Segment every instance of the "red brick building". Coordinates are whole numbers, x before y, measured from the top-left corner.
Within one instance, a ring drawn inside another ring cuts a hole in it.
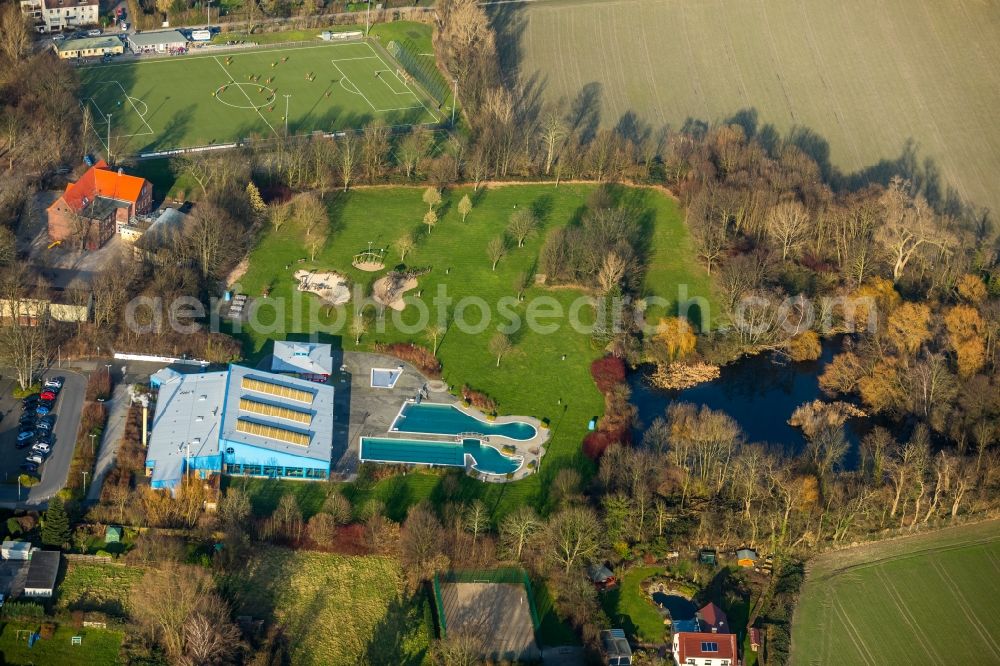
[[[125,174],[121,169],[113,170],[102,160],[92,167],[76,182],[69,185],[63,195],[47,209],[49,238],[53,241],[62,241],[90,250],[96,250],[105,244],[116,232],[118,228],[127,224],[137,215],[149,212],[152,206],[152,184],[143,178]]]

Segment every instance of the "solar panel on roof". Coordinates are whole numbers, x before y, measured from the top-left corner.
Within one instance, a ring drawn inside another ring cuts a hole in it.
[[[701,652],[718,652],[718,643],[714,642],[701,642]]]
[[[239,404],[240,410],[256,414],[286,419],[305,425],[310,425],[312,418],[311,413],[295,410],[287,407],[265,403],[246,398],[241,398]]]
[[[313,402],[314,394],[308,391],[283,385],[273,383],[245,376],[241,381],[241,387],[245,390],[286,398],[309,404]]]
[[[236,430],[243,433],[250,434],[266,438],[307,447],[310,443],[310,435],[270,425],[263,424],[242,419],[237,419]]]

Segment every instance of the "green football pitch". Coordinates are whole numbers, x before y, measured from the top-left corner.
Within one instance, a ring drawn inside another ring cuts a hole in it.
[[[94,134],[105,150],[109,141],[115,154],[137,154],[230,143],[247,138],[274,138],[288,134],[355,129],[378,117],[393,126],[435,123],[441,118],[436,105],[410,82],[393,59],[373,45],[365,41],[243,51],[229,51],[211,55],[191,55],[82,67],[81,103],[90,109]]]

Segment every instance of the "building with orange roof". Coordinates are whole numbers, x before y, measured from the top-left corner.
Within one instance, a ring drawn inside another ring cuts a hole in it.
[[[122,169],[114,170],[101,160],[82,175],[79,180],[69,185],[64,193],[47,209],[49,237],[53,241],[61,241],[90,250],[96,250],[108,242],[118,229],[131,223],[135,216],[149,212],[152,206],[152,184],[144,178],[125,174]]]

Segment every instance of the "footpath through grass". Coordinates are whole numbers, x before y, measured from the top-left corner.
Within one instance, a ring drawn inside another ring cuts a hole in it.
[[[1000,663],[1000,545],[1000,521],[992,521],[825,554],[813,561],[794,615],[792,638],[792,663],[837,663],[845,666],[879,664]]]
[[[418,298],[435,314],[439,295],[449,299],[448,322],[454,321],[456,305],[464,299],[480,299],[488,314],[474,304],[465,310],[465,320],[482,329],[466,333],[451,324],[437,352],[444,366],[444,379],[456,389],[466,384],[497,399],[501,414],[534,416],[551,422],[552,434],[540,473],[514,484],[484,484],[463,476],[459,490],[464,498],[481,497],[500,514],[524,502],[544,509],[547,504],[547,482],[559,468],[572,466],[588,477],[593,467],[581,454],[580,445],[591,419],[602,414],[604,403],[589,374],[589,364],[604,352],[593,345],[590,335],[568,324],[568,314],[582,291],[530,285],[521,304],[515,301],[517,276],[537,274],[539,253],[548,230],[578,221],[594,185],[516,185],[472,192],[470,187],[446,192],[437,223],[430,231],[420,222],[428,207],[422,201],[423,188],[370,188],[337,194],[330,206],[330,238],[311,262],[302,231],[290,223],[266,234],[250,257],[250,267],[238,287],[264,305],[258,320],[268,327],[240,332],[251,363],[270,351],[269,341],[293,334],[320,332],[337,337],[345,349],[370,350],[374,342],[410,341],[430,346],[423,328],[414,327],[421,309],[413,304],[400,316],[389,311],[384,319],[373,324],[357,346],[345,330],[350,317],[344,312],[328,314],[314,297],[297,291],[293,273],[301,269],[333,270],[343,274],[369,294],[373,281],[385,273],[366,273],[351,267],[352,257],[370,246],[387,248],[387,268],[400,262],[392,243],[405,234],[413,234],[418,244],[405,260],[407,266],[430,268],[419,280]],[[649,292],[669,300],[672,309],[680,284],[686,284],[690,295],[710,296],[709,280],[697,263],[675,202],[656,190],[622,190],[642,206],[652,237],[647,285]],[[346,494],[358,501],[374,496],[402,510],[422,498],[434,499],[442,475],[414,473],[370,487],[351,487]],[[520,328],[510,336],[515,350],[503,358],[499,368],[489,345],[500,321],[498,303],[507,298],[510,311],[524,320],[530,309],[541,296],[564,317],[539,318],[539,322],[558,324],[550,330]],[[493,271],[486,252],[489,241],[503,234],[516,207],[533,207],[540,219],[540,228],[521,248],[511,247]],[[463,223],[456,206],[465,193],[473,198],[476,206]],[[590,323],[593,311],[588,305],[578,311],[583,325]],[[269,298],[258,299],[267,290]]]

